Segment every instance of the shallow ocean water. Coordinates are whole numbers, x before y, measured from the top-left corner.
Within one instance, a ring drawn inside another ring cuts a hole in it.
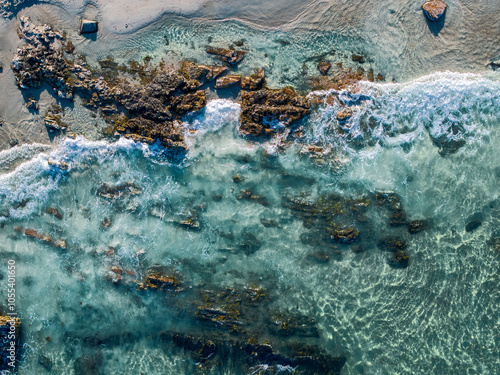
[[[105,374],[137,373],[166,374],[195,373],[195,361],[165,341],[160,332],[179,332],[227,337],[227,330],[219,326],[206,326],[194,317],[201,291],[261,286],[269,299],[261,308],[247,311],[246,334],[272,340],[273,347],[295,342],[314,344],[332,356],[345,356],[347,360],[341,374],[492,374],[500,368],[499,218],[500,140],[500,83],[498,75],[434,73],[404,84],[379,84],[363,82],[355,93],[314,93],[325,99],[304,124],[304,144],[295,143],[283,148],[277,142],[251,143],[236,134],[240,105],[224,99],[211,100],[203,112],[183,119],[190,150],[185,159],[176,159],[157,146],[148,146],[123,139],[115,142],[66,139],[50,152],[35,145],[16,147],[0,154],[3,161],[24,153],[26,159],[13,170],[0,176],[0,250],[5,261],[0,273],[5,281],[8,259],[17,260],[17,309],[23,322],[24,344],[19,373],[79,374],[82,368],[96,369]],[[361,232],[359,241],[352,244],[318,241],[318,231],[289,208],[290,197],[306,202],[340,197],[372,200],[363,220],[338,213],[343,225],[356,225]],[[373,198],[379,190],[395,191],[409,220],[428,219],[429,229],[410,235],[406,226],[390,226],[387,212]],[[176,292],[138,291],[136,283],[152,268],[175,274],[184,290]],[[308,317],[314,334],[276,336],[273,323],[279,313]],[[390,236],[408,241],[409,267],[402,269],[389,266],[390,252],[384,251],[378,242]],[[26,236],[18,227],[51,236],[51,242],[66,241],[63,248]],[[116,199],[102,197],[103,186],[132,186]],[[341,102],[351,107],[354,115],[342,125],[335,118]],[[436,141],[465,141],[454,153],[438,147]],[[319,144],[329,151],[317,156],[303,152],[304,145]],[[123,280],[115,285],[109,271],[114,265],[124,269]],[[212,373],[238,374],[237,364],[229,362]],[[47,207],[57,208],[63,216],[61,220],[45,212]],[[474,220],[482,222],[475,230],[466,231],[467,224]],[[244,189],[258,198],[245,199]],[[456,132],[450,124],[461,124]]]

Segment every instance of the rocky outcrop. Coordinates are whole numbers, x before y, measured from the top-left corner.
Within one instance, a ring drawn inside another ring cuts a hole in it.
[[[215,80],[217,78],[226,72],[229,68],[220,66],[198,65],[193,62],[189,61],[184,61],[181,65],[180,71],[186,79],[195,80],[203,83]]]
[[[429,20],[434,22],[441,18],[444,14],[446,10],[447,6],[447,5],[444,1],[440,0],[430,0],[425,2],[422,6],[422,10]]]
[[[17,50],[12,62],[12,67],[18,86],[24,89],[33,88],[38,88],[45,82],[51,86],[56,92],[58,97],[64,99],[71,99],[73,96],[72,89],[69,79],[69,70],[62,51],[56,47],[55,42],[64,40],[62,34],[53,30],[49,25],[35,25],[28,17],[21,17],[18,33],[28,44]]]
[[[249,90],[257,90],[261,89],[264,84],[265,80],[265,71],[262,67],[261,69],[256,69],[254,74],[250,76],[246,76],[242,78],[241,85],[242,89]]]
[[[270,126],[273,121],[278,121],[288,127],[307,116],[310,112],[309,103],[305,97],[297,94],[294,89],[290,87],[276,90],[268,89],[246,92],[242,92],[242,99],[240,123],[240,132],[244,134],[256,137],[266,135],[271,135],[276,132],[276,128]]]
[[[217,79],[215,87],[219,89],[228,88],[232,86],[239,85],[241,81],[241,75],[228,75]]]
[[[246,53],[245,51],[228,49],[226,48],[222,48],[210,46],[206,46],[206,51],[207,53],[216,55],[220,60],[228,63],[231,65],[235,65],[242,61]]]

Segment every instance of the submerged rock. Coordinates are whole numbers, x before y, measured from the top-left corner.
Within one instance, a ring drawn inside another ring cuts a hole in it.
[[[178,280],[175,276],[165,275],[160,275],[155,273],[151,273],[146,276],[142,289],[148,288],[152,289],[156,289],[162,291],[171,289],[175,289],[178,285]]]
[[[416,233],[420,232],[428,228],[429,227],[429,223],[425,220],[413,220],[415,221],[410,221],[408,224],[408,228],[409,232],[413,234]]]
[[[47,208],[46,209],[46,213],[47,213],[55,217],[60,220],[64,219],[63,218],[63,215],[57,208],[49,207]]]
[[[29,228],[28,228],[24,230],[24,233],[27,237],[39,240],[40,241],[53,247],[64,249],[66,249],[66,244],[65,240],[55,240],[48,235],[45,235],[36,231],[36,230]]]
[[[430,21],[436,21],[440,18],[442,17],[446,10],[447,6],[447,5],[444,1],[440,0],[431,0],[427,1],[422,5],[422,9],[424,13]]]
[[[478,228],[478,227],[482,225],[482,221],[478,219],[474,220],[473,220],[469,222],[468,222],[465,228],[466,232],[471,232]]]
[[[408,267],[409,263],[409,257],[405,251],[396,251],[391,258],[389,258],[388,262],[389,266],[393,267],[394,268],[404,268]]]

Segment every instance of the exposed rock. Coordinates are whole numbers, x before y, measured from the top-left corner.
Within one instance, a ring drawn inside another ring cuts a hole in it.
[[[352,115],[352,110],[349,106],[338,111],[336,117],[338,122],[341,123],[345,123]]]
[[[228,75],[217,79],[215,87],[220,89],[222,88],[226,88],[240,84],[241,80],[241,75]]]
[[[317,66],[317,67],[321,74],[326,75],[330,69],[331,67],[331,63],[327,61],[320,61]]]
[[[82,19],[80,25],[80,35],[85,34],[89,34],[96,33],[98,30],[98,22],[94,20]]]
[[[141,190],[134,184],[130,182],[125,182],[127,183],[122,183],[114,186],[110,186],[104,183],[99,189],[98,187],[96,194],[102,197],[109,199],[117,199],[122,198],[126,196],[140,194]]]
[[[26,105],[27,108],[32,110],[37,111],[39,107],[38,101],[30,97],[28,97],[28,101]]]
[[[346,227],[348,228],[333,228],[327,231],[332,236],[332,239],[339,242],[346,243],[351,243],[357,240],[358,237],[360,233],[360,231],[355,228],[351,227]]]
[[[235,50],[210,46],[206,46],[206,51],[207,53],[216,55],[219,59],[232,65],[234,65],[242,61],[246,53],[245,51]]]
[[[72,88],[69,82],[69,72],[67,63],[64,59],[61,51],[55,48],[54,41],[63,38],[61,34],[52,30],[51,26],[45,25],[41,26],[32,24],[32,20],[26,17],[21,17],[18,32],[19,36],[25,39],[28,44],[17,50],[12,62],[12,67],[18,86],[23,89],[34,88],[40,87],[43,82],[47,82],[56,91],[59,98],[66,99],[73,99]]]
[[[71,40],[68,40],[64,46],[64,50],[66,53],[73,54],[75,47]]]
[[[277,120],[287,126],[289,126],[309,115],[310,111],[309,104],[306,98],[297,94],[292,87],[287,87],[279,90],[264,89],[256,91],[242,92],[242,99],[240,125],[240,132],[246,135],[256,136],[269,135],[275,133],[276,129],[271,126],[270,122]]]
[[[3,66],[1,62],[0,65],[0,73],[3,73]]]
[[[265,71],[262,67],[261,69],[256,69],[254,74],[250,76],[244,76],[241,82],[241,85],[242,89],[249,90],[256,90],[261,89],[265,81]]]
[[[55,130],[64,130],[68,128],[68,124],[67,124],[61,120],[61,116],[62,110],[58,110],[56,106],[52,106],[47,112],[44,117],[44,122],[47,128],[49,128]]]
[[[33,238],[45,243],[53,247],[59,248],[66,249],[66,242],[63,240],[55,240],[50,237],[50,236],[40,233],[33,229],[28,228],[24,230],[24,232],[27,237]]]
[[[184,61],[181,66],[180,72],[188,79],[195,80],[201,82],[208,82],[213,80],[225,73],[228,69],[227,67],[215,66],[202,65],[198,65],[193,62],[189,61]]]
[[[183,95],[176,96],[172,97],[171,102],[172,110],[176,112],[181,115],[185,114],[189,112],[196,112],[200,110],[205,107],[206,103],[206,96],[204,91],[201,90],[194,93],[190,93]]]
[[[430,21],[436,21],[440,18],[442,17],[446,10],[447,6],[447,5],[444,1],[440,0],[430,0],[426,2],[422,5],[422,9],[425,14]]]

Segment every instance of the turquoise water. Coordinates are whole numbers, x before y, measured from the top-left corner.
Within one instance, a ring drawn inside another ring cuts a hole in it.
[[[24,147],[25,159],[15,169],[0,176],[1,246],[3,265],[0,273],[5,281],[8,258],[17,260],[17,309],[23,322],[24,344],[20,373],[79,374],[85,367],[89,373],[118,374],[125,373],[176,374],[201,372],[193,359],[164,340],[160,332],[180,332],[235,340],[254,336],[262,342],[269,339],[274,348],[295,342],[318,346],[328,354],[347,358],[341,374],[493,374],[500,368],[499,337],[499,226],[500,130],[500,83],[496,75],[446,73],[437,73],[403,84],[362,83],[356,93],[315,92],[323,101],[304,124],[304,140],[290,144],[284,133],[280,139],[261,143],[248,142],[237,134],[239,104],[221,99],[210,101],[203,113],[183,119],[190,150],[183,161],[169,159],[159,145],[149,146],[125,140],[114,142],[65,139],[53,151]],[[259,286],[267,292],[261,307],[247,306],[242,318],[244,332],[231,333],[223,326],[201,324],[195,315],[205,290],[245,289]],[[321,224],[307,222],[290,207],[290,200],[313,203],[321,199],[330,202],[343,199],[370,200],[363,217],[336,212],[336,221],[361,230],[358,242],[348,243],[321,240]],[[375,195],[377,191],[394,191],[409,220],[426,219],[430,228],[412,235],[405,226],[389,226],[387,209],[376,204]],[[137,284],[151,268],[178,278],[178,291],[137,291]],[[380,240],[394,236],[408,242],[409,267],[397,268],[389,266],[391,253],[381,249]],[[280,313],[309,318],[308,330],[289,336],[276,335],[276,318]],[[336,120],[336,112],[343,104],[351,107],[354,115],[343,125]],[[52,245],[25,235],[18,227],[29,228],[51,237]],[[127,186],[115,200],[102,196],[103,186]],[[237,364],[230,362],[207,373],[239,374]],[[454,153],[439,148],[436,142],[465,141]],[[310,144],[322,146],[324,153],[313,155],[303,151]],[[122,281],[113,283],[112,266],[123,268]],[[20,146],[1,153],[2,161],[14,157]],[[62,221],[46,212],[46,207],[57,208],[63,216]],[[465,231],[472,220],[482,221],[477,229]],[[276,373],[291,373],[291,368],[279,368]],[[243,191],[251,191],[254,198],[245,199]]]

